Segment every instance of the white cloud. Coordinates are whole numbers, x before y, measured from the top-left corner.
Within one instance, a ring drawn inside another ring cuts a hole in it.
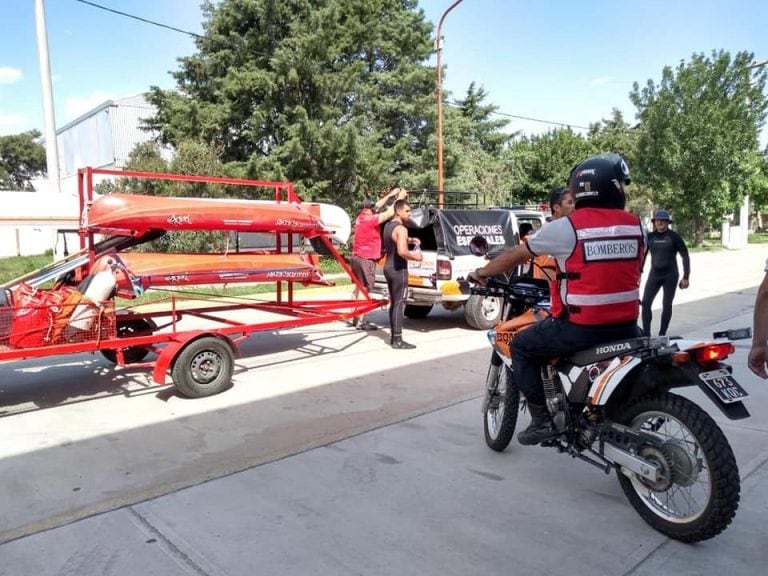
[[[19,81],[23,78],[23,72],[19,69],[6,66],[0,66],[0,84],[11,84],[15,83]]]
[[[21,114],[11,113],[13,114],[0,114],[0,134],[16,133],[20,131],[25,122],[25,117]]]
[[[68,122],[88,112],[94,108],[107,101],[118,97],[113,94],[99,91],[95,91],[89,95],[83,97],[79,96],[67,98],[64,103],[64,122]]]
[[[589,85],[590,87],[594,87],[607,84],[611,82],[612,78],[608,76],[601,76],[603,77],[598,77],[591,80],[590,79]]]

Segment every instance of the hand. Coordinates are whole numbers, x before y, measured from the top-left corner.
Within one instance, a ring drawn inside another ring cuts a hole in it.
[[[405,189],[398,188],[397,191],[397,200],[401,200],[406,199],[408,195],[408,191]]]
[[[689,286],[689,280],[685,278],[684,278],[680,280],[679,284],[679,288],[682,289],[687,289]]]
[[[476,269],[468,274],[467,279],[471,283],[478,284],[484,286],[488,283],[486,278],[481,278],[478,273],[480,269]]]
[[[416,252],[410,251],[411,259],[418,262],[422,262],[424,258],[423,253],[420,251]]]
[[[408,243],[416,246],[420,246],[421,244],[421,240],[418,238],[408,238]]]
[[[766,372],[766,365],[768,362],[768,348],[765,346],[753,346],[750,351],[748,357],[748,361],[747,363],[750,370],[762,379],[768,379],[768,372]]]

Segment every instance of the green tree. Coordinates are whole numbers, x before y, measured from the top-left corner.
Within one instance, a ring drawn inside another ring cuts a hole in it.
[[[581,135],[574,133],[570,128],[550,130],[546,133],[523,138],[515,142],[507,155],[506,161],[514,167],[514,178],[511,202],[516,203],[544,202],[550,190],[566,185],[571,170],[575,164],[598,151],[588,139]]]
[[[594,149],[599,152],[612,152],[620,154],[628,163],[633,181],[627,188],[627,209],[641,216],[651,217],[654,206],[652,188],[643,182],[640,170],[636,166],[640,133],[640,127],[632,127],[625,120],[620,110],[612,109],[611,117],[590,125],[587,137]]]
[[[758,133],[764,122],[768,103],[764,91],[766,76],[765,70],[752,68],[753,54],[739,51],[733,59],[728,52],[718,51],[709,56],[694,54],[689,62],[681,62],[676,69],[665,67],[659,85],[651,80],[641,89],[636,82],[630,96],[637,109],[642,128],[638,145],[637,163],[642,181],[652,187],[656,203],[672,210],[677,220],[687,223],[693,232],[695,243],[700,244],[707,226],[718,226],[726,213],[734,211],[749,188],[754,165],[743,160],[758,151]]]
[[[203,4],[205,36],[197,41],[198,53],[180,60],[180,69],[174,73],[178,90],[166,91],[153,87],[148,98],[159,110],[151,125],[160,131],[162,141],[176,146],[185,139],[204,141],[219,152],[231,175],[270,180],[291,179],[304,199],[329,199],[350,207],[365,193],[391,184],[414,185],[433,167],[424,151],[434,130],[435,106],[433,101],[435,70],[424,64],[433,49],[430,25],[414,0],[224,0]]]
[[[446,190],[474,191],[481,194],[481,201],[488,205],[505,203],[506,192],[511,184],[511,172],[503,159],[503,153],[515,135],[503,131],[510,121],[491,117],[499,108],[494,105],[484,103],[488,95],[483,88],[476,88],[475,84],[471,82],[464,99],[458,101],[452,106],[444,107],[444,167],[446,175]]]
[[[46,175],[46,153],[44,147],[34,141],[41,136],[39,131],[34,130],[14,135],[0,136],[0,189],[13,190],[32,190],[31,179]]]

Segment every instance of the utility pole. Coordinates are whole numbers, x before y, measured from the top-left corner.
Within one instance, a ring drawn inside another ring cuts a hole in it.
[[[438,197],[438,207],[443,208],[444,193],[443,189],[444,185],[443,166],[443,137],[442,122],[443,118],[442,103],[442,27],[444,21],[449,12],[464,0],[456,0],[442,15],[438,24],[436,41],[437,63],[437,175]]]
[[[35,0],[35,11],[38,51],[44,112],[45,136],[45,142],[48,180],[52,192],[60,193],[59,166],[54,108],[46,25],[44,0]]]

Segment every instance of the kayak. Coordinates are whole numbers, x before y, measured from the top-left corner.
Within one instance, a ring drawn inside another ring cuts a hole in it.
[[[307,283],[323,283],[322,273],[316,258],[305,254],[270,254],[248,253],[224,254],[186,254],[127,252],[108,254],[98,258],[89,272],[90,276],[109,269],[114,270],[118,291],[122,294],[160,287],[209,284],[288,281]]]
[[[261,232],[290,232],[312,237],[324,234],[336,234],[340,243],[345,243],[349,235],[349,218],[343,210],[331,205],[316,203],[300,203],[220,198],[196,198],[168,197],[115,193],[102,196],[95,200],[83,216],[82,226],[90,231],[118,235],[134,235],[150,229],[175,230],[205,230]],[[345,217],[347,232],[343,234]],[[324,222],[323,216],[327,216],[328,223]]]

